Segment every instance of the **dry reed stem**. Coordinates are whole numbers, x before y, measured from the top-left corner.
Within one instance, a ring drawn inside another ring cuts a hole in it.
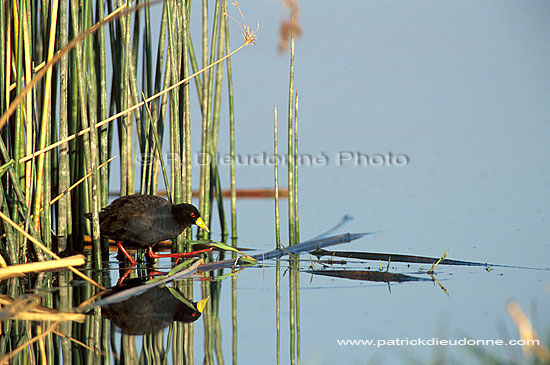
[[[39,241],[33,237],[19,226],[7,216],[2,212],[0,210],[0,217],[11,225],[19,232],[41,249],[55,259],[60,260],[60,258],[53,252],[45,246]],[[79,276],[86,281],[102,290],[105,290],[105,288],[78,270],[71,266],[68,266],[69,270],[70,270],[74,273]]]
[[[50,270],[54,270],[71,266],[79,266],[85,264],[85,256],[81,254],[68,257],[57,260],[29,263],[25,264],[13,265],[4,268],[0,268],[0,280],[23,275],[30,272],[38,272]]]
[[[62,337],[66,338],[75,343],[83,347],[92,352],[97,353],[93,348],[76,339],[75,339],[60,332],[54,330],[53,333],[61,337]],[[100,350],[99,354],[103,355],[105,354],[101,351]]]
[[[37,324],[37,328],[36,331],[37,335],[39,338],[39,346],[42,362],[42,364],[46,365],[46,361],[47,357],[45,349],[44,338],[40,336],[43,333],[42,324]]]
[[[81,323],[84,323],[86,318],[86,314],[80,313],[69,313],[65,312],[53,313],[44,313],[24,312],[20,312],[8,317],[9,319],[16,320],[39,321],[53,321],[57,322],[64,321],[73,321]]]
[[[533,328],[531,323],[527,316],[523,312],[517,301],[509,301],[507,305],[507,309],[510,316],[516,325],[521,339],[528,342],[521,347],[525,358],[528,359],[533,351],[542,363],[548,363],[550,360],[550,351],[546,347],[542,346],[536,330]],[[538,341],[538,344],[533,344],[532,341]]]
[[[77,309],[80,310],[87,307],[88,304],[94,301],[98,298],[104,295],[107,291],[108,290],[104,290],[102,291],[97,293],[91,297],[87,299],[78,305]]]
[[[87,179],[91,174],[92,176],[92,172],[90,172],[84,176],[72,185],[65,191],[63,192],[55,198],[50,202],[50,205],[52,205],[65,195],[75,188],[81,183]],[[115,159],[119,155],[116,155],[111,158],[98,166],[97,168],[98,170],[103,167],[110,162]]]
[[[27,79],[31,79],[32,75],[31,64],[31,58],[29,28],[27,16],[26,2],[22,2],[22,9],[20,10],[22,17],[22,29],[24,61],[25,61],[24,69]],[[34,144],[33,132],[33,106],[32,108],[33,93],[26,95],[25,114],[25,127],[27,131],[26,136],[26,144],[25,148],[27,154],[32,153]],[[28,162],[25,167],[25,191],[26,203],[29,208],[30,205],[32,182],[32,178],[33,168],[32,163]]]

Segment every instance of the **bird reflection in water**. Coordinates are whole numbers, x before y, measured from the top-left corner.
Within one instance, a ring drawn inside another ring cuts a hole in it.
[[[119,328],[123,334],[134,335],[141,335],[153,333],[162,329],[168,326],[175,321],[186,323],[195,322],[201,315],[209,298],[208,297],[196,303],[186,299],[182,292],[177,289],[164,286],[162,287],[154,287],[141,294],[129,298],[123,301],[106,305],[102,309],[103,315]],[[141,285],[144,280],[132,278],[125,281],[122,287],[118,286],[113,287],[110,293],[104,296],[104,299],[121,291]]]

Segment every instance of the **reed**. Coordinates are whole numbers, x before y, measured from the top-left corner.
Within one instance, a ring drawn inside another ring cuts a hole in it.
[[[276,279],[276,321],[276,352],[277,364],[280,364],[280,348],[281,342],[280,319],[280,311],[281,293],[280,289],[281,281],[280,267],[281,265],[280,260],[276,260],[276,273],[275,271]],[[274,185],[275,191],[274,195],[275,207],[275,225],[276,245],[276,249],[280,249],[281,247],[280,229],[279,206],[279,184],[278,159],[275,159],[274,170]],[[274,110],[274,155],[278,157],[278,138],[277,115],[277,107],[275,103]]]
[[[227,75],[228,95],[229,117],[230,134],[229,138],[230,152],[230,185],[231,207],[231,236],[234,247],[236,246],[237,230],[237,207],[236,200],[237,196],[236,191],[235,151],[235,127],[234,104],[234,97],[232,71],[231,59],[227,57]],[[230,54],[229,27],[229,22],[225,21],[225,50],[226,54]],[[227,0],[224,0],[224,13],[227,13]]]
[[[212,36],[208,34],[208,6],[203,2],[202,70],[197,69],[189,28],[190,8],[188,3],[164,2],[163,7],[156,60],[152,56],[152,26],[148,3],[139,3],[132,8],[129,2],[116,9],[112,1],[107,1],[107,18],[103,2],[90,0],[79,3],[74,1],[43,3],[40,11],[33,7],[37,4],[24,1],[0,2],[0,57],[6,66],[0,73],[0,124],[2,128],[2,162],[15,161],[0,178],[2,189],[0,203],[3,216],[3,230],[7,237],[5,249],[10,264],[46,259],[46,249],[54,255],[67,249],[80,250],[86,226],[93,238],[93,261],[99,270],[106,248],[100,245],[98,212],[108,201],[110,167],[98,168],[109,160],[116,150],[120,151],[120,195],[131,194],[138,188],[142,193],[155,193],[158,188],[159,172],[164,166],[162,151],[168,105],[170,151],[181,158],[170,162],[170,181],[165,184],[174,202],[191,201],[191,95],[188,82],[195,77],[203,122],[203,138],[201,150],[209,154],[216,154],[219,138],[220,116],[224,70],[223,60],[227,61],[227,69],[230,116],[230,143],[233,162],[231,173],[231,235],[236,238],[236,192],[234,160],[235,146],[231,69],[228,25],[226,19],[227,1],[216,1]],[[222,182],[217,167],[209,161],[201,166],[201,208],[209,223],[213,199],[217,200],[219,217],[223,236],[227,234],[222,194]],[[106,324],[94,319],[81,334],[98,340],[91,344],[95,354],[106,351],[106,342],[99,342],[100,336],[111,332]],[[62,353],[57,355],[78,362],[83,353],[70,348],[71,328],[60,324],[64,336],[60,341]],[[29,353],[49,362],[54,360],[47,350],[53,347],[52,337],[40,338]],[[137,154],[150,155],[151,159],[136,170]],[[129,341],[122,352],[127,359],[136,357]],[[81,215],[89,210],[93,217],[91,226]],[[139,102],[138,78],[142,80],[143,101]],[[69,290],[61,297],[65,307],[72,294]],[[148,347],[149,351],[160,348],[157,343]],[[25,247],[28,239],[38,246]],[[238,50],[254,41],[251,37]],[[43,336],[49,328],[39,327]],[[138,71],[138,60],[143,60],[142,68]],[[181,238],[177,250],[184,249]],[[106,58],[110,52],[112,68]],[[117,119],[117,127],[108,122]],[[116,128],[119,139],[113,138]],[[43,65],[33,70],[37,62]],[[150,110],[146,104],[153,101]],[[8,201],[7,196],[17,197]]]
[[[291,0],[290,5],[290,47],[289,54],[290,58],[289,81],[288,112],[288,126],[287,131],[288,139],[287,143],[288,151],[287,177],[288,185],[288,216],[289,246],[299,243],[299,236],[298,203],[297,194],[298,190],[297,173],[297,155],[298,151],[297,146],[297,129],[298,121],[297,117],[298,107],[298,94],[294,87],[295,47],[295,33],[297,21],[297,10],[295,1]],[[299,270],[299,255],[289,255],[289,315],[290,337],[290,364],[300,363],[299,348]]]
[[[299,210],[298,187],[298,126],[298,90],[296,89],[295,97],[294,116],[294,140],[293,144],[294,174],[293,173],[294,181],[294,212],[295,222],[294,226],[296,242],[300,242],[299,227]],[[295,289],[296,305],[295,314],[296,336],[296,358],[297,364],[300,364],[300,334],[301,336],[300,327],[300,288],[299,273],[300,269],[299,264],[300,260],[298,255],[295,264]]]
[[[231,302],[232,332],[232,363],[235,365],[239,362],[237,360],[238,358],[238,326],[237,303],[237,278],[235,274],[231,279]],[[232,246],[236,248],[237,242],[237,238],[233,236],[232,241]],[[232,253],[233,258],[235,258],[236,254]]]
[[[205,158],[216,153],[220,139],[221,112],[224,78],[227,74],[230,132],[229,141],[233,163],[230,176],[231,202],[231,236],[236,239],[235,126],[230,56],[254,42],[255,34],[246,28],[246,41],[234,51],[230,50],[226,0],[217,0],[212,13],[204,0],[202,9],[203,24],[201,45],[202,69],[198,69],[189,27],[191,14],[189,2],[163,2],[156,59],[152,56],[154,24],[148,5],[154,2],[121,3],[86,0],[45,2],[38,12],[35,3],[26,1],[0,2],[0,57],[3,66],[0,75],[0,114],[2,166],[0,205],[3,232],[7,237],[1,251],[5,252],[10,265],[45,260],[65,250],[82,250],[84,234],[91,234],[93,241],[93,266],[99,270],[108,248],[99,239],[99,211],[107,204],[111,171],[108,161],[120,150],[120,194],[157,193],[161,169],[172,202],[191,201],[191,97],[190,82],[193,78],[201,107],[202,135],[201,149]],[[48,334],[49,327],[14,326],[16,337],[23,331],[42,333],[25,353],[14,354],[17,359],[29,359],[50,362],[63,358],[65,363],[94,362],[109,352],[107,336],[112,332],[107,321],[99,320],[99,309],[94,319],[74,332],[70,325],[58,324],[60,338]],[[223,238],[228,234],[222,195],[223,178],[213,160],[201,165],[200,207],[205,219],[210,225],[215,198]],[[212,300],[205,312],[207,335],[214,339],[205,350],[211,360],[215,343],[218,362],[224,361],[220,350],[219,318],[209,318],[220,302]],[[178,325],[173,338],[184,339],[187,347],[184,356],[181,346],[173,351],[193,363],[192,325]],[[57,299],[68,311],[73,301],[79,302],[95,294],[94,289],[64,290]],[[113,347],[113,355],[132,361],[139,357],[129,338],[124,337],[124,347]],[[163,350],[158,337],[150,337],[144,348],[144,358],[158,360],[157,352]],[[163,147],[167,142],[175,159],[170,159],[169,170],[162,159]],[[93,350],[93,356],[88,356],[89,349],[71,349],[71,340],[79,341]],[[186,249],[184,239],[174,241],[174,250]],[[220,289],[209,282],[204,288],[205,295]],[[142,166],[136,166],[137,156],[151,156]],[[82,218],[84,212],[92,212],[92,223]],[[40,280],[46,287],[51,280],[49,273]],[[102,289],[102,275],[93,275]],[[12,289],[21,281],[12,279]],[[69,284],[70,276],[64,275],[63,281]],[[50,295],[44,302],[55,302]],[[76,274],[84,276],[80,271],[71,268]]]

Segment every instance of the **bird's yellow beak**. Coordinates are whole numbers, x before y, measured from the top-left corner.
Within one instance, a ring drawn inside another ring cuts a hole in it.
[[[209,296],[204,299],[198,302],[197,305],[197,310],[201,313],[202,313],[210,297],[211,296]]]
[[[196,221],[195,224],[201,228],[208,232],[210,232],[209,228],[207,226],[204,222],[200,216]]]

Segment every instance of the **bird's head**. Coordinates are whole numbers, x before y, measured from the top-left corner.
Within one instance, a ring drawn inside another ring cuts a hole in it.
[[[201,217],[198,209],[194,205],[190,204],[178,204],[173,206],[173,211],[176,216],[182,220],[190,224],[195,224],[206,231],[211,232]]]

